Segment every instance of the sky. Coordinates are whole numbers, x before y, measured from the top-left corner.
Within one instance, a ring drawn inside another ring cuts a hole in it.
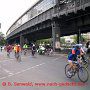
[[[4,33],[5,35],[6,33],[6,32],[13,23],[27,10],[34,4],[39,0],[0,0],[0,20],[1,26],[0,31]]]

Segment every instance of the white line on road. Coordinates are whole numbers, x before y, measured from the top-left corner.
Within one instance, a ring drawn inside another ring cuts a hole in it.
[[[14,59],[15,58],[7,60],[0,61],[0,63],[9,61],[13,61]]]
[[[5,72],[10,73],[8,72],[11,72],[6,69],[2,68]]]
[[[2,68],[3,70],[4,71],[9,74],[12,75],[14,74],[12,73],[10,73],[12,72],[4,68]]]
[[[14,74],[12,73],[6,69],[3,70],[8,73],[9,73],[9,75],[5,77],[1,77],[0,80],[10,77],[16,75],[20,74],[31,69],[44,65],[46,63],[42,63],[37,65],[36,65],[28,68],[19,72],[17,72]],[[59,59],[60,58],[56,58],[52,60],[54,60],[54,61]]]
[[[53,60],[58,60],[60,58],[56,58]]]
[[[5,60],[5,58],[2,62],[1,60],[0,63],[4,62],[13,61],[16,59],[14,58],[6,58],[10,60]],[[22,58],[26,58],[30,56],[28,56],[26,57],[22,56]]]
[[[31,69],[38,67],[45,64],[46,63],[42,63],[34,66],[21,71],[14,74],[12,73],[8,73],[11,74],[5,77],[0,78],[0,80],[10,77],[15,75],[20,74]],[[4,69],[5,72],[10,72],[8,70]]]

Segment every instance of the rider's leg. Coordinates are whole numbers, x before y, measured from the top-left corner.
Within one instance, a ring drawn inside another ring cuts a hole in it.
[[[73,68],[73,64],[71,60],[68,60],[69,63],[69,67],[70,69]]]
[[[73,64],[71,60],[68,60],[69,64],[69,65],[68,73],[71,77],[72,73]]]

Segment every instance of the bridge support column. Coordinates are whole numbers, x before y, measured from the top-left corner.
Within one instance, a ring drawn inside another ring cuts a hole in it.
[[[53,20],[52,23],[52,42],[53,50],[57,52],[61,51],[60,50],[60,31],[59,22],[57,20]]]
[[[78,44],[81,43],[81,32],[79,28],[77,35],[77,42]]]
[[[24,41],[24,43],[29,44],[29,42],[28,38],[25,38]]]
[[[23,47],[24,43],[24,36],[22,35],[20,35],[20,46]]]

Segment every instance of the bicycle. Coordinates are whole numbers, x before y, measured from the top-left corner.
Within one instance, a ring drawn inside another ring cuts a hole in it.
[[[82,57],[83,56],[80,57],[82,61],[82,65],[87,68],[89,65],[89,57],[85,55]]]
[[[7,57],[10,58],[10,51],[7,52]]]
[[[46,51],[46,55],[49,55],[47,56],[52,55],[53,55],[53,49],[47,49]]]
[[[35,54],[35,50],[32,50],[32,56],[36,55]]]
[[[21,60],[20,52],[17,52],[15,55],[16,60],[20,62]]]
[[[28,54],[27,53],[27,49],[24,49],[24,55]]]
[[[84,83],[88,81],[89,75],[89,74],[86,68],[82,66],[81,61],[79,58],[77,61],[73,61],[73,63],[75,66],[74,70],[72,67],[71,70],[69,65],[68,63],[65,67],[65,74],[67,77],[68,78],[73,78],[71,77],[75,76],[76,72],[77,73],[79,80]]]

